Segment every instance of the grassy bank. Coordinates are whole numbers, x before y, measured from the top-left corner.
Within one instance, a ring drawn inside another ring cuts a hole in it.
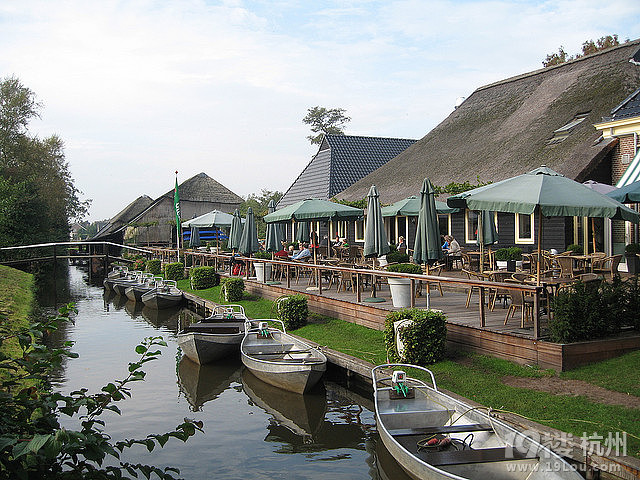
[[[24,272],[8,267],[0,265],[0,327],[3,336],[8,334],[28,325],[28,319],[32,311],[34,305],[33,280],[33,276]],[[0,346],[0,351],[6,355],[19,352],[19,348],[15,339],[11,339]]]
[[[461,355],[445,359],[429,367],[434,372],[439,386],[489,407],[516,413],[544,425],[562,430],[578,438],[595,433],[605,438],[611,433],[627,431],[627,454],[640,457],[640,409],[600,403],[583,396],[557,394],[506,385],[503,380],[507,377],[538,379],[557,376],[561,379],[576,379],[614,391],[640,397],[640,352],[634,352],[620,357],[559,374],[552,371],[518,365],[507,361],[479,355]],[[294,332],[299,335],[322,345],[362,359],[374,364],[384,363],[386,359],[383,332],[335,319],[311,314],[310,323]],[[241,303],[251,318],[271,318],[274,314],[271,308],[272,302],[246,293]],[[181,281],[179,287],[220,304],[219,288],[195,291],[189,289],[188,281]]]

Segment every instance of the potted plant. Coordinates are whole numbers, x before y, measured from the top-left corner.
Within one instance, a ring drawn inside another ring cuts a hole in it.
[[[409,307],[411,304],[411,280],[407,278],[388,277],[388,281],[392,297],[393,307]],[[387,266],[387,271],[393,272],[415,274],[422,274],[422,269],[419,265],[411,263],[400,263]]]
[[[522,267],[522,250],[518,247],[511,247],[509,248],[503,248],[496,250],[495,255],[497,267],[502,269],[506,268],[507,271],[515,272],[517,267]]]
[[[252,262],[256,273],[256,277],[257,281],[263,283],[267,281],[271,278],[272,267],[271,263],[259,262]],[[261,259],[271,259],[271,254],[267,252],[260,251],[253,254],[254,258]]]
[[[627,272],[634,275],[640,273],[640,258],[637,256],[640,252],[640,243],[634,243],[626,245],[625,250],[625,256],[627,267]]]

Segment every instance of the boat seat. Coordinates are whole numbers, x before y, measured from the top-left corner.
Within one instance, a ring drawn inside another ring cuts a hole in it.
[[[473,449],[444,451],[426,451],[422,450],[417,452],[418,457],[431,465],[436,466],[457,465],[461,464],[480,463],[510,461],[528,458],[525,454],[520,452],[516,449],[511,449],[503,447],[496,447],[495,448]]]
[[[397,436],[420,435],[443,434],[483,431],[492,431],[493,429],[491,425],[487,424],[467,424],[465,425],[461,424],[459,425],[450,425],[427,427],[419,428],[399,429],[389,430],[390,434],[395,437]]]
[[[269,352],[256,352],[251,355],[254,355],[266,356],[273,355],[283,355],[293,353],[308,353],[311,351],[311,347],[307,349],[290,350],[282,351],[284,350]]]

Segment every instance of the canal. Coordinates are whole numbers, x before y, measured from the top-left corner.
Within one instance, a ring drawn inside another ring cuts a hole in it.
[[[186,312],[149,310],[112,294],[106,295],[102,286],[88,285],[86,273],[71,265],[68,278],[59,288],[58,302],[74,301],[80,313],[59,334],[57,341],[68,340],[74,342],[73,351],[79,354],[79,358],[67,360],[53,380],[54,388],[67,393],[79,388],[95,392],[111,381],[127,377],[127,364],[136,360],[135,347],[145,337],[161,335],[168,344],[159,359],[145,364],[146,380],[132,384],[132,398],[118,403],[123,415],[107,412],[103,418],[107,424],[105,430],[115,440],[127,438],[144,438],[147,434],[171,431],[186,417],[204,422],[204,434],[198,433],[185,443],[173,438],[162,448],[149,452],[143,447],[132,447],[124,460],[180,469],[180,476],[190,480],[210,478],[223,479],[362,479],[405,478],[377,439],[372,401],[368,394],[347,389],[329,376],[311,393],[303,396],[287,392],[265,384],[243,369],[239,356],[213,365],[200,366],[180,356],[176,340],[179,317]],[[64,427],[79,428],[64,416],[61,420]]]

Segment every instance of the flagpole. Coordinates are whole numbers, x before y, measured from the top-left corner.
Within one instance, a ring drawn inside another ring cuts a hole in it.
[[[178,182],[177,177],[178,171],[175,171],[176,176],[175,180],[174,199],[174,209],[176,217],[176,228],[177,236],[176,240],[177,254],[177,261],[180,261],[179,255],[180,249],[180,238],[181,234],[180,209],[179,199]]]

